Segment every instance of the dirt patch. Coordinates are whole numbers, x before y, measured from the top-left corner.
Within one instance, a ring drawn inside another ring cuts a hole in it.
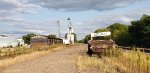
[[[75,62],[75,58],[78,54],[80,50],[85,48],[87,46],[85,45],[74,45],[76,46],[71,46],[67,47],[63,50],[52,52],[45,56],[35,59],[28,61],[23,62],[18,64],[13,65],[4,69],[2,69],[4,70],[0,72],[3,73],[78,73],[78,71],[77,66]]]

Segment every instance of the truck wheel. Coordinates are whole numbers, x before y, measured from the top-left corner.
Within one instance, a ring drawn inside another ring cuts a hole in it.
[[[92,54],[89,50],[87,53],[91,58]]]
[[[92,52],[89,48],[87,54],[90,56],[92,56]]]

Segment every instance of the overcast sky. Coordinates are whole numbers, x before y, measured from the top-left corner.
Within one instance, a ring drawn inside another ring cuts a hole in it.
[[[78,35],[78,39],[82,39],[85,35],[90,33],[99,28],[104,28],[112,24],[117,22],[122,23],[128,25],[130,25],[130,21],[137,20],[144,14],[150,14],[150,0],[0,0],[0,34],[22,35],[33,32],[33,33],[42,34],[56,34],[57,30],[57,20],[60,20],[61,32],[63,38],[65,36],[64,35],[67,31],[67,18],[70,17],[76,34]]]

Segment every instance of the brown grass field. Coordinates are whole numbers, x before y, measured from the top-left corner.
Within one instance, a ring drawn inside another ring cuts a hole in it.
[[[48,54],[48,53],[56,51],[63,49],[64,45],[60,45],[56,44],[57,45],[45,46],[41,46],[39,47],[37,46],[33,48],[18,47],[14,48],[2,48],[0,51],[1,51],[0,54],[1,58],[0,56],[0,69],[4,68],[11,65],[22,62],[29,60],[30,60],[41,57]]]
[[[115,49],[111,50],[107,50],[104,55],[103,53],[103,55],[102,58],[98,58],[94,56],[95,57],[90,57],[83,55],[82,57],[81,55],[77,57],[77,64],[79,69],[81,73],[88,73],[88,71],[89,69],[90,71],[89,73],[91,72],[91,70],[92,68],[92,71],[95,71],[99,73],[150,73],[150,56],[145,54],[145,53],[138,51],[140,50],[136,51],[126,51],[125,53],[125,51],[121,49],[117,50],[119,49]]]

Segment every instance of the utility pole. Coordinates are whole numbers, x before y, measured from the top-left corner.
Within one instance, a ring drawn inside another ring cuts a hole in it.
[[[57,33],[58,31],[58,38],[61,38],[60,27],[60,21],[58,19],[57,23],[58,27]]]

